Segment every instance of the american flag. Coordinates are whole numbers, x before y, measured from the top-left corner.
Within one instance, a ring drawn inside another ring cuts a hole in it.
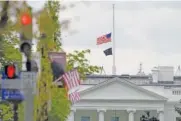
[[[78,71],[75,69],[73,70],[68,72],[63,75],[63,78],[67,86],[68,90],[70,90],[80,85],[80,79]]]
[[[69,100],[73,103],[74,103],[80,100],[80,93],[77,91],[74,92],[70,94],[69,95]]]
[[[111,42],[111,33],[104,35],[97,38],[97,45],[99,45],[104,43]]]
[[[80,95],[78,91],[77,92],[77,87],[79,87],[80,83],[80,79],[79,74],[77,70],[78,69],[74,69],[74,70],[68,72],[63,75],[63,78],[66,84],[66,86],[68,90],[68,96],[71,102],[74,103],[78,101],[79,99],[80,101]]]

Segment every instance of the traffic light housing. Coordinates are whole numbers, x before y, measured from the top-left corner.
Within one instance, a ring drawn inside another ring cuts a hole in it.
[[[31,51],[33,43],[32,45],[33,34],[32,19],[32,15],[31,8],[29,7],[27,7],[23,10],[25,11],[22,11],[20,15],[20,19],[19,21],[21,26],[19,27],[21,27],[20,36],[21,43],[20,44],[20,50],[25,56],[27,60],[26,63],[26,71],[33,71],[37,72],[38,68],[37,70],[37,65],[35,61],[31,60],[32,51]]]
[[[20,37],[21,41],[20,46],[20,51],[26,54],[24,55],[26,56],[30,56],[29,54],[31,53],[33,33],[32,20],[32,15],[31,8],[27,7],[22,11],[21,11],[19,20],[20,24]]]
[[[28,12],[23,12],[20,17],[22,18],[20,18],[21,24],[21,33],[23,36],[23,40],[28,41],[26,40],[31,41],[32,39],[33,34],[32,29],[32,18],[31,11],[26,11]]]
[[[7,79],[13,79],[18,78],[17,71],[16,73],[17,69],[16,70],[17,67],[15,65],[11,64],[10,65],[6,65],[4,68],[4,71]]]

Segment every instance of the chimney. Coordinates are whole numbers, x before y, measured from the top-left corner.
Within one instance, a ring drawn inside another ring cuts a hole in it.
[[[152,70],[152,75],[153,83],[158,83],[158,76],[159,78],[158,74],[159,76],[159,71],[157,67],[154,67]]]
[[[154,67],[152,70],[152,75],[153,83],[156,83],[161,82],[159,83],[165,82],[169,82],[167,83],[173,82],[174,78],[174,68],[170,66],[157,66],[159,67]]]
[[[173,82],[174,80],[174,68],[170,66],[160,66],[158,67],[159,71],[159,80],[158,78],[159,82]]]

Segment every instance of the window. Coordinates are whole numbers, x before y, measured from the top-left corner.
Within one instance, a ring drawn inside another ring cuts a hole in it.
[[[111,121],[119,121],[119,117],[113,117],[112,116]]]
[[[174,95],[181,95],[181,90],[173,90],[172,93]]]
[[[90,117],[86,116],[82,116],[81,119],[81,121],[90,121]]]

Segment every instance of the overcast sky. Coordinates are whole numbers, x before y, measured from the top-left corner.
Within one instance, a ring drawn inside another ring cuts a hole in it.
[[[115,26],[116,58],[117,74],[136,74],[138,71],[140,61],[143,63],[143,68],[144,72],[148,74],[154,66],[174,66],[176,71],[178,66],[181,62],[181,2],[130,2],[115,2]],[[96,44],[96,38],[102,35],[107,33],[112,32],[112,2],[76,2],[75,7],[60,13],[60,19],[68,18],[72,19],[69,31],[63,31],[62,38],[63,46],[68,53],[74,50],[91,49],[91,55],[87,57],[90,59],[90,63],[96,65],[103,66],[107,74],[111,74],[112,70],[112,56],[105,56],[103,52],[106,48],[112,47],[112,43],[109,43],[98,46]],[[39,9],[43,4],[43,2],[29,2],[34,8]]]

